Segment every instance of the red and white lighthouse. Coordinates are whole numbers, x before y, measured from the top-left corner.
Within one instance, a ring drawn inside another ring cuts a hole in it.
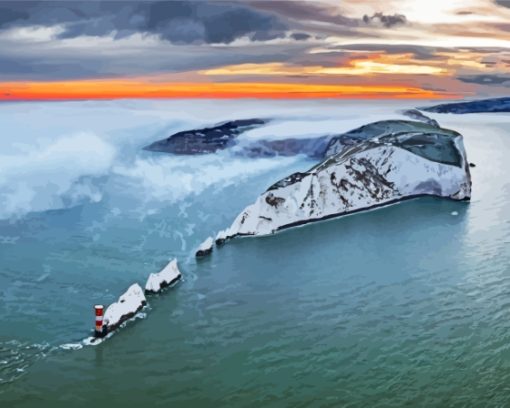
[[[104,306],[102,305],[96,305],[94,306],[95,310],[95,337],[102,337],[103,335],[103,324]]]

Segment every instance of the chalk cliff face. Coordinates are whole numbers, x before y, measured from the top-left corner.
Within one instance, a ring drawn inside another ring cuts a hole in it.
[[[427,195],[467,201],[471,194],[471,178],[461,135],[456,132],[418,122],[406,121],[383,121],[361,127],[331,140],[326,153],[328,157],[316,166],[303,173],[295,173],[274,184],[253,203],[238,215],[231,227],[218,235],[222,240],[241,235],[267,235],[284,228],[364,210],[410,198]]]

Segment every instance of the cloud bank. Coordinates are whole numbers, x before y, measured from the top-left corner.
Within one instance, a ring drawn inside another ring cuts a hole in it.
[[[308,82],[352,85],[354,71],[359,75],[356,84],[393,84],[444,89],[460,94],[505,92],[505,81],[498,80],[508,67],[506,61],[510,60],[510,3],[506,0],[467,0],[463,2],[427,2],[408,0],[380,2],[372,0],[318,0],[312,1],[282,0],[180,1],[45,1],[0,1],[0,95],[8,96],[9,90],[1,89],[2,83],[13,81],[52,81],[82,79],[140,77],[148,81],[166,81],[182,83],[206,82],[212,80],[200,74],[202,70],[247,64],[282,64],[315,72],[304,75],[251,76],[250,81],[296,82],[306,76]],[[240,78],[235,74],[221,78],[221,82],[235,82]],[[420,64],[427,66],[425,70],[413,70],[408,67]],[[353,65],[364,69],[353,70]]]

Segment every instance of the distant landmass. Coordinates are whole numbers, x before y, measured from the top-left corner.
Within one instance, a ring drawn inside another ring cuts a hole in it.
[[[495,98],[463,102],[442,104],[429,107],[424,107],[419,109],[430,112],[441,113],[453,113],[457,114],[478,113],[487,113],[510,112],[510,97],[503,97],[501,98]]]
[[[240,134],[249,130],[254,129],[268,122],[267,119],[249,119],[235,120],[222,123],[209,127],[175,133],[167,138],[153,143],[145,147],[144,150],[188,155],[213,153],[219,150],[222,150],[235,144],[235,140]]]
[[[354,145],[376,134],[380,135],[393,132],[420,128],[420,123],[411,121],[399,120],[378,122],[341,134],[328,134],[316,137],[285,138],[273,140],[244,140],[238,138],[244,133],[268,123],[270,119],[263,119],[251,118],[234,120],[202,128],[178,132],[165,139],[157,141],[145,147],[144,150],[183,155],[195,155],[210,154],[222,150],[229,149],[233,155],[253,158],[264,157],[305,155],[313,159],[322,159],[332,154],[332,150]],[[432,127],[440,128],[438,123],[415,109],[402,111],[402,114],[423,123],[427,128]]]
[[[269,122],[269,119],[250,118],[246,119],[234,120],[202,128],[178,132],[165,139],[157,141],[145,147],[144,150],[169,153],[181,155],[197,155],[214,153],[218,151],[234,147],[232,154],[253,158],[258,157],[293,156],[299,154],[304,154],[312,158],[321,159],[324,155],[328,144],[333,137],[332,135],[309,138],[294,138],[271,140],[259,140],[239,142],[238,137],[243,133],[261,126]]]

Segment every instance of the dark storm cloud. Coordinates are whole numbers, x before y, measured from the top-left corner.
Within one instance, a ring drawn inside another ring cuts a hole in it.
[[[290,35],[290,37],[297,41],[304,41],[312,37],[311,36],[311,35],[306,33],[300,32],[295,32]]]
[[[457,78],[463,82],[484,85],[497,85],[510,86],[510,76],[503,74],[482,74],[478,75],[461,76]]]
[[[47,26],[90,19],[100,17],[105,14],[109,15],[113,14],[115,7],[113,3],[109,2],[88,2],[58,1],[54,2],[32,1],[1,1],[0,6],[0,28],[16,26],[41,25]]]
[[[245,2],[215,1],[101,1],[62,1],[44,2],[30,1],[4,2],[0,1],[0,36],[5,29],[25,27],[60,27],[55,31],[57,38],[38,37],[34,31],[35,41],[19,40],[14,34],[0,38],[0,80],[40,80],[71,79],[183,72],[211,68],[227,64],[256,63],[287,61],[295,55],[305,53],[309,35],[301,30],[289,30],[286,24],[274,13],[252,8]],[[291,44],[273,44],[268,47],[264,41],[286,36],[290,32],[295,42]],[[238,46],[231,43],[240,38],[249,38],[252,42],[248,45]],[[78,39],[86,36],[104,37],[91,41],[62,41],[72,39]],[[160,39],[148,38],[144,35],[154,35]]]
[[[403,25],[407,23],[406,17],[402,14],[392,14],[376,13],[371,16],[367,15],[359,18],[348,17],[340,13],[337,8],[328,4],[314,3],[310,1],[282,0],[267,1],[259,0],[251,0],[247,4],[259,10],[270,12],[276,14],[289,25],[293,28],[324,35],[340,35],[354,37],[360,36],[359,28],[370,26],[384,28],[390,28]],[[377,37],[380,35],[375,29],[373,33],[369,33],[365,31],[361,34],[365,37]]]
[[[255,10],[238,3],[178,2],[160,2],[152,4],[148,7],[142,3],[141,8],[141,15],[145,13],[147,31],[160,34],[164,38],[173,42],[190,42],[200,40],[209,43],[229,43],[240,37],[249,36],[254,40],[262,41],[282,37],[286,30],[286,26],[273,15]]]
[[[0,60],[0,79],[5,80],[17,80],[21,79],[40,80],[61,80],[97,77],[100,71],[100,76],[109,77],[121,77],[120,72],[115,72],[104,66],[104,61],[100,61],[91,59],[86,61],[82,60],[73,60],[69,58],[50,59],[32,58],[10,58],[2,57]]]
[[[0,42],[0,80],[52,80],[109,77],[141,76],[155,74],[171,74],[212,68],[225,65],[248,63],[285,62],[297,55],[303,55],[309,46],[303,41],[286,44],[274,44],[269,48],[262,42],[247,46],[219,45],[175,45],[165,42],[148,46],[138,42],[132,45],[130,39],[115,41],[111,41],[105,46],[80,48],[71,53],[67,47],[60,48],[56,47],[49,49],[39,44],[30,44],[20,48],[16,42]]]
[[[303,1],[291,0],[255,1],[247,3],[258,9],[273,12],[283,17],[306,22],[316,21],[354,27],[358,25],[358,20],[346,17],[338,13],[333,6],[318,3],[314,3]]]
[[[403,25],[407,23],[407,20],[405,16],[401,14],[386,15],[380,12],[378,12],[371,16],[365,15],[363,17],[363,22],[366,24],[379,24],[387,28],[391,28],[395,26]]]
[[[25,11],[16,9],[11,9],[8,4],[4,4],[0,3],[0,28],[12,22],[30,18],[29,17],[29,13]]]
[[[510,0],[495,0],[495,3],[501,6],[510,8]]]
[[[407,21],[406,17],[401,14],[387,15],[383,13],[376,13],[371,16],[348,17],[344,15],[333,5],[324,3],[307,1],[287,0],[248,0],[247,4],[258,10],[265,11],[278,15],[287,25],[296,30],[306,31],[319,38],[322,36],[337,36],[352,37],[377,38],[379,35],[378,31],[381,29],[394,27],[404,25]],[[364,30],[361,34],[360,29],[368,26],[373,27],[373,30]]]
[[[104,2],[21,2],[0,3],[0,28],[16,26],[39,25],[49,26],[59,24],[64,25],[64,31],[60,34],[60,38],[72,38],[84,35],[93,36],[104,36],[115,32],[117,37],[124,37],[138,32],[158,35],[163,39],[176,44],[203,43],[230,43],[238,38],[246,36],[256,41],[268,40],[284,36],[287,29],[286,25],[273,14],[250,8],[242,3],[197,1],[127,2],[108,1]]]

